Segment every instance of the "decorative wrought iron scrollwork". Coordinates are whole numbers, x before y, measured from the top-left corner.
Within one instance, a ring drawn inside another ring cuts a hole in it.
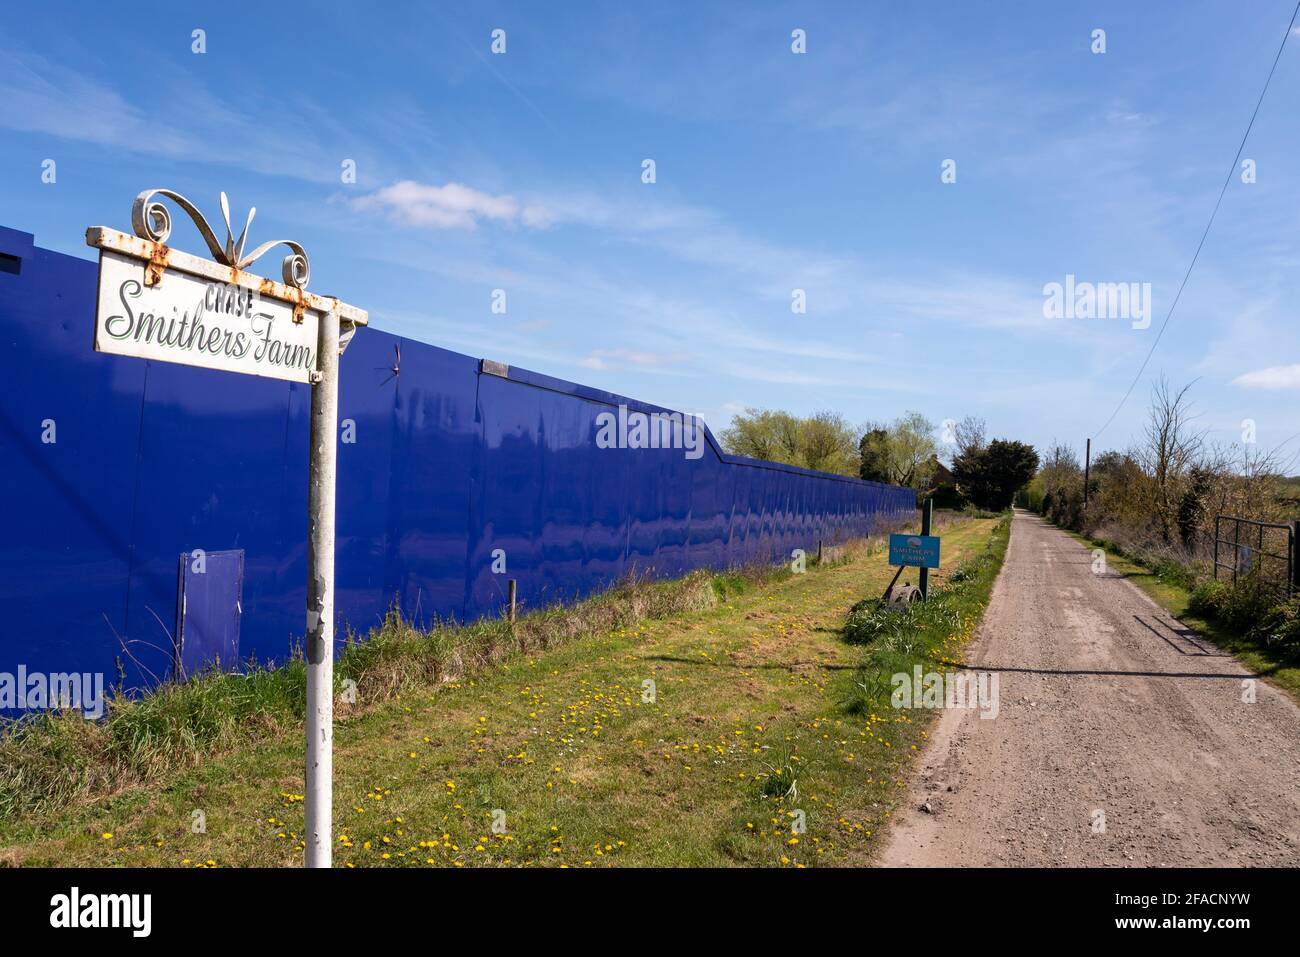
[[[132,209],[132,228],[137,237],[158,243],[166,243],[172,229],[171,214],[165,205],[153,198],[158,195],[170,200],[187,213],[196,226],[215,260],[234,269],[243,270],[277,245],[287,246],[292,252],[282,260],[282,275],[286,285],[305,290],[310,278],[310,266],[306,250],[299,244],[290,240],[274,240],[263,243],[246,256],[242,253],[256,210],[255,206],[250,209],[244,228],[236,239],[231,226],[228,198],[223,191],[219,196],[226,232],[226,242],[223,246],[202,213],[188,199],[171,190],[157,188],[143,191],[135,198]]]

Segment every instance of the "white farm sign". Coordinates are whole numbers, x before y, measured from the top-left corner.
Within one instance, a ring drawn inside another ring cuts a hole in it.
[[[95,351],[309,383],[318,367],[317,354],[319,311],[303,307],[296,322],[294,303],[263,294],[262,287],[279,285],[262,281],[240,284],[238,276],[223,280],[185,272],[180,263],[169,263],[152,286],[148,282],[151,262],[101,247],[94,345]]]
[[[305,250],[296,242],[272,239],[245,255],[244,246],[256,209],[252,209],[237,239],[231,227],[227,196],[220,197],[226,236],[224,245],[192,202],[171,190],[153,189],[139,193],[132,206],[133,235],[103,226],[88,228],[85,241],[100,254],[94,345],[95,351],[311,384],[311,427],[308,498],[306,689],[304,792],[304,863],[309,867],[330,867],[332,848],[332,783],[335,511],[340,357],[357,328],[368,323],[366,310],[306,291],[310,270]],[[170,247],[171,213],[155,196],[170,200],[189,215],[213,257],[207,260]],[[283,245],[292,251],[282,260],[283,283],[249,273],[246,269],[270,249]]]

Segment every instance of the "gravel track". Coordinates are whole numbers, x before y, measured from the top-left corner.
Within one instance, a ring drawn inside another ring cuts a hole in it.
[[[1300,710],[1290,697],[1261,680],[1254,683],[1255,702],[1242,701],[1246,668],[1168,615],[1135,586],[1114,572],[1095,573],[1090,549],[1030,513],[1016,511],[1006,560],[966,660],[972,670],[997,672],[1000,686],[998,717],[984,720],[975,709],[946,709],[931,731],[931,744],[919,758],[907,805],[898,811],[880,863],[892,866],[1300,866]],[[1097,812],[1104,813],[1104,830],[1097,830]]]

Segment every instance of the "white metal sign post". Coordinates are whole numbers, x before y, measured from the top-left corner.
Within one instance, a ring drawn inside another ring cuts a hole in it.
[[[231,229],[227,196],[220,194],[227,239],[223,247],[202,215],[184,196],[159,188],[139,193],[132,208],[133,236],[107,227],[90,227],[86,234],[87,244],[101,250],[94,345],[96,351],[312,384],[306,650],[305,866],[330,867],[332,852],[332,760],[335,510],[339,359],[356,329],[369,321],[365,310],[305,291],[310,270],[305,250],[295,242],[279,240],[264,243],[245,257],[243,247],[256,210],[252,209],[237,240]],[[169,198],[191,217],[213,256],[209,261],[166,246],[171,229],[170,211],[153,197]],[[283,283],[251,274],[244,268],[281,243],[292,251],[282,262]]]
[[[307,662],[305,731],[306,755],[304,802],[305,824],[305,866],[330,868],[332,856],[332,784],[335,492],[336,480],[339,347],[339,324],[332,314],[319,324],[320,380],[313,386],[311,410],[307,616],[306,658]]]

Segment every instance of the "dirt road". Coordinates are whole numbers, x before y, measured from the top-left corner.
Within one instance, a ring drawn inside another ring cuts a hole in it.
[[[891,866],[1250,866],[1300,865],[1300,711],[1288,696],[1261,681],[1254,682],[1255,702],[1243,702],[1245,668],[1173,619],[1115,572],[1094,573],[1094,557],[1086,547],[1028,513],[1016,512],[1006,560],[983,622],[965,658],[972,669],[999,675],[998,716],[982,719],[977,709],[947,709],[936,724],[905,808],[898,813],[881,863]]]

